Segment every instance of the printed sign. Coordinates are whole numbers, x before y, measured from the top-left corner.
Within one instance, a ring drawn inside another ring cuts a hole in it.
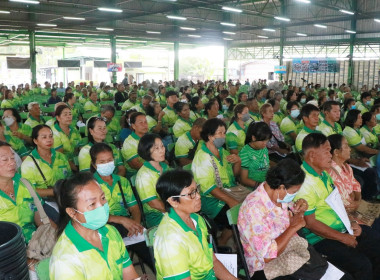
[[[116,63],[107,63],[107,71],[110,72],[121,72],[122,70],[122,64]]]

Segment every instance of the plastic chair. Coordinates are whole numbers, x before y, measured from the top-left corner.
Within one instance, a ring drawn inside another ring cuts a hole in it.
[[[157,226],[150,228],[145,231],[144,234],[146,244],[149,250],[153,265],[154,263],[155,265],[154,252],[153,247],[155,235],[158,228],[158,226]],[[154,272],[155,275],[156,273],[156,271],[152,271]],[[155,266],[154,267],[155,269]]]
[[[135,185],[136,175],[135,175],[131,177],[129,181],[130,181],[131,188],[135,197],[136,201],[140,211],[141,215],[141,223],[146,229],[147,225],[146,220],[143,209],[143,205],[142,203]]]
[[[50,257],[45,259],[44,259],[39,262],[38,263],[35,267],[35,270],[39,280],[48,280],[50,279],[49,274],[49,267]]]
[[[192,163],[190,163],[184,166],[183,167],[184,170],[191,171],[192,165]]]
[[[230,209],[226,212],[229,223],[232,228],[233,232],[233,236],[235,243],[237,247],[238,254],[244,269],[245,275],[245,279],[250,280],[248,267],[245,259],[244,254],[243,247],[240,240],[240,235],[237,226],[238,216],[241,205],[242,204],[239,204]]]

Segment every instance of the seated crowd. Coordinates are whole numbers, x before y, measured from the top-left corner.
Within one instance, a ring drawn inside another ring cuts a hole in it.
[[[265,80],[252,84],[214,81],[190,82],[179,88],[175,82],[120,84],[107,85],[103,81],[97,88],[92,82],[67,85],[46,83],[42,89],[38,83],[21,85],[11,88],[0,85],[1,102],[0,143],[0,221],[14,222],[20,226],[27,245],[42,222],[32,197],[21,178],[26,179],[34,188],[56,232],[57,240],[50,258],[49,279],[135,279],[139,277],[129,256],[131,251],[156,274],[157,279],[236,279],[215,256],[214,249],[227,247],[233,234],[228,216],[229,209],[240,207],[237,223],[241,243],[251,279],[301,279],[298,269],[273,276],[272,268],[283,261],[289,247],[297,240],[344,272],[343,279],[380,279],[380,220],[376,219],[372,227],[360,223],[355,214],[362,200],[380,201],[380,157],[378,157],[380,133],[380,89],[377,85],[370,91],[364,86],[359,93],[346,86],[310,84],[305,88],[293,86],[291,80],[281,84],[281,89],[269,89]],[[156,226],[152,257],[145,241],[125,246],[122,239],[140,234]],[[351,227],[347,225],[325,200],[336,190],[340,193]],[[37,260],[28,258],[29,269],[33,271]]]

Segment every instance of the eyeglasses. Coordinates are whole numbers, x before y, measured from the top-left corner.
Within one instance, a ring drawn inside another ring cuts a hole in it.
[[[170,196],[173,197],[184,197],[188,196],[192,199],[193,199],[197,196],[196,195],[200,193],[200,187],[201,186],[197,185],[196,189],[193,191],[187,194],[180,195]]]

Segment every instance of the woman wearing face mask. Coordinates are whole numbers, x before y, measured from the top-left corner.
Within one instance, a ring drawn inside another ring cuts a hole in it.
[[[200,184],[202,203],[202,212],[212,219],[224,229],[218,243],[220,245],[225,245],[232,233],[228,228],[229,223],[226,215],[226,211],[239,203],[236,199],[229,195],[227,191],[223,191],[218,187],[217,177],[214,166],[216,167],[219,177],[224,188],[228,188],[236,186],[235,176],[240,175],[241,161],[239,156],[235,154],[231,154],[226,150],[222,148],[225,143],[226,133],[226,125],[221,119],[214,118],[206,121],[201,132],[201,136],[204,141],[194,157],[192,165],[192,170],[196,182]]]
[[[145,161],[137,173],[136,178],[136,187],[140,198],[143,204],[144,215],[145,215],[148,228],[159,224],[165,212],[164,204],[156,191],[156,183],[161,174],[162,174],[169,169],[168,165],[165,162],[165,148],[160,137],[155,134],[148,133],[141,138],[138,147],[138,155]]]
[[[238,227],[244,251],[245,258],[249,269],[251,279],[266,279],[263,272],[265,265],[282,254],[287,246],[291,238],[296,235],[298,230],[305,226],[304,213],[308,207],[307,202],[303,199],[296,201],[292,207],[292,216],[289,215],[289,204],[293,200],[305,179],[305,174],[301,169],[298,163],[290,159],[285,159],[269,170],[266,176],[266,181],[261,184],[257,189],[248,196],[240,208],[238,222]],[[288,279],[299,279],[290,277]]]
[[[227,148],[231,154],[238,154],[244,145],[246,135],[245,130],[246,130],[245,123],[250,119],[249,108],[244,104],[239,104],[235,106],[233,118],[231,120],[231,124],[228,129],[226,133],[226,142]]]
[[[91,162],[91,158],[89,152],[90,148],[96,143],[100,143],[104,142],[107,134],[106,121],[103,117],[92,117],[87,121],[88,137],[89,143],[80,150],[78,158],[79,164],[79,171],[86,171],[90,170]],[[113,152],[115,164],[117,171],[116,173],[121,176],[125,176],[126,171],[121,158],[120,152],[113,144],[109,144]]]
[[[297,102],[299,102],[301,108],[306,102],[307,97],[306,94],[303,92],[302,92],[298,95],[297,100]]]
[[[4,110],[3,117],[2,116],[5,126],[5,134],[11,135],[16,137],[25,142],[23,143],[25,144],[32,144],[31,133],[32,135],[32,129],[31,127],[27,125],[22,123],[22,120],[20,115],[16,109],[12,108],[8,108]]]
[[[177,139],[183,134],[191,130],[192,124],[192,122],[190,118],[190,109],[188,103],[178,102],[173,105],[175,112],[178,114],[178,118],[175,123],[173,127],[173,131],[174,135]]]
[[[353,98],[349,98],[344,100],[343,111],[343,117],[342,121],[344,121],[346,118],[347,114],[350,110],[357,109],[355,103],[356,103],[354,99]]]
[[[281,133],[284,135],[285,142],[290,145],[294,145],[298,134],[302,129],[303,126],[301,124],[299,120],[299,116],[300,112],[299,105],[296,101],[291,101],[289,102],[288,102],[286,107],[288,115],[288,116],[283,119],[280,126]]]
[[[234,102],[232,98],[231,98],[228,97],[223,100],[222,111],[224,116],[228,119],[229,119],[233,118],[234,114],[234,106],[235,108]]]
[[[142,234],[143,230],[143,226],[141,224],[141,214],[129,182],[126,178],[113,174],[115,167],[113,153],[111,147],[105,143],[97,143],[90,148],[91,163],[91,167],[90,171],[94,174],[94,179],[98,182],[102,189],[108,202],[110,215],[107,222],[116,227],[122,237],[124,237]],[[153,265],[151,259],[149,256],[149,251],[144,241],[129,246],[128,249],[136,252],[141,259],[153,269]],[[124,198],[126,204],[124,206]],[[123,192],[121,193],[120,188]]]
[[[131,280],[139,277],[136,272],[120,235],[114,227],[106,224],[109,219],[109,205],[102,189],[94,179],[91,173],[83,172],[76,175],[66,180],[62,180],[55,188],[55,194],[58,204],[60,212],[60,220],[57,233],[58,239],[51,256],[49,267],[49,275],[51,280],[70,279],[118,279]]]

